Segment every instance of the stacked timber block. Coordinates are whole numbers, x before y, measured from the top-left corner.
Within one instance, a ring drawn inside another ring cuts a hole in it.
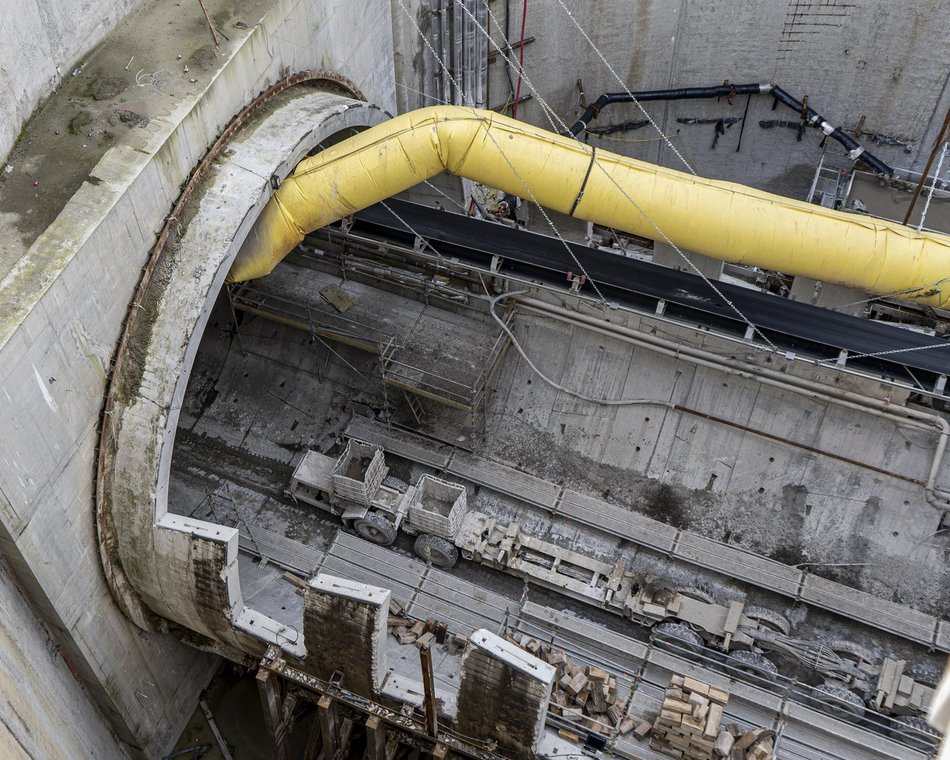
[[[579,665],[561,649],[545,644],[533,637],[520,634],[505,636],[511,642],[555,668],[555,679],[548,710],[590,730],[607,735],[617,728],[623,735],[634,728],[634,720],[625,717],[624,701],[618,698],[616,677],[600,667]]]
[[[450,637],[448,633],[448,624],[429,617],[426,621],[417,620],[409,617],[402,606],[396,600],[390,599],[389,614],[387,622],[387,627],[401,645],[414,644],[419,648],[430,647],[436,644],[444,644],[451,653],[461,650],[467,643],[468,638],[460,634]]]
[[[723,758],[730,760],[773,760],[773,733],[764,727],[745,731],[735,724],[726,725],[723,720],[724,709],[730,696],[727,692],[690,678],[674,675],[665,693],[660,712],[652,727],[650,745],[653,749],[673,757],[685,760],[708,760]]]

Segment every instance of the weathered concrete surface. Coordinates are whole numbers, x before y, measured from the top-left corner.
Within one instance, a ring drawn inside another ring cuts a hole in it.
[[[111,31],[129,11],[143,4],[143,0],[86,0],[79,9],[75,3],[65,3],[58,0],[8,0],[3,7],[4,22],[0,27],[0,158],[5,157],[17,138],[21,127],[42,99],[49,95],[76,67],[81,66],[81,58]]]
[[[858,140],[891,165],[922,168],[950,102],[950,58],[943,32],[950,24],[950,5],[924,0],[896,4],[885,0],[803,3],[798,0],[770,0],[752,5],[727,2],[577,2],[563,1],[628,89],[639,90],[755,82],[774,82],[796,97],[809,96],[809,106],[850,132],[861,125],[864,135]],[[803,198],[821,154],[822,133],[810,129],[798,143],[796,114],[783,106],[772,112],[772,99],[753,96],[746,115],[746,98],[646,104],[650,116],[667,133],[682,156],[703,176],[727,179]],[[528,0],[525,36],[534,39],[524,50],[525,76],[563,121],[570,124],[582,113],[576,81],[582,79],[587,100],[624,89],[555,0]],[[416,108],[436,93],[434,72],[422,65],[424,45],[401,5],[407,6],[414,21],[430,36],[438,18],[426,12],[430,0],[393,0],[399,110]],[[683,170],[683,165],[650,125],[600,138],[591,135],[590,143]],[[489,108],[501,106],[511,98],[502,57],[489,66]],[[593,126],[646,121],[645,115],[633,105],[613,105],[604,110]],[[550,128],[536,98],[520,105],[519,118]],[[501,48],[506,8],[491,5],[499,26],[491,22],[492,37]],[[516,42],[520,33],[521,3],[513,2],[508,34]],[[715,120],[738,119],[716,141]],[[847,166],[843,148],[831,141],[826,151]],[[874,143],[871,132],[911,147]],[[761,127],[760,121],[792,122],[792,126]],[[681,118],[713,121],[687,124],[676,121]],[[534,91],[523,81],[522,96]]]
[[[485,629],[475,630],[462,659],[456,729],[464,735],[487,741],[494,739],[501,754],[516,757],[531,757],[535,753],[544,725],[555,674],[554,667]]]
[[[0,669],[0,756],[7,758],[23,757],[68,760],[72,758],[124,758],[129,750],[111,730],[88,693],[70,670],[70,663],[43,622],[36,614],[6,563],[0,563]]]
[[[0,258],[0,391],[6,412],[0,419],[0,546],[91,697],[122,739],[147,755],[159,755],[177,735],[216,662],[166,636],[137,630],[119,611],[102,576],[93,521],[93,481],[98,423],[108,368],[131,297],[155,234],[190,170],[229,119],[256,94],[289,71],[330,66],[353,79],[368,96],[386,105],[392,101],[388,3],[377,2],[363,12],[373,34],[355,26],[348,5],[317,0],[286,0],[245,6],[237,17],[226,0],[208,0],[209,11],[230,38],[216,55],[210,46],[186,77],[176,49],[149,56],[148,71],[174,70],[173,85],[159,76],[135,92],[137,113],[149,118],[127,127],[98,160],[52,224],[30,230],[29,204],[15,220],[4,217],[5,232],[17,226],[20,249]],[[157,0],[150,11],[171,21],[186,18],[200,34],[209,34],[199,7]],[[102,107],[121,113],[121,95]],[[15,192],[8,183],[1,191],[4,206]],[[35,164],[49,146],[36,142]],[[146,24],[138,30],[145,36],[159,34]],[[185,40],[182,36],[164,35],[166,43]],[[139,51],[153,51],[144,41]],[[247,28],[233,27],[239,19]]]
[[[600,406],[577,400],[544,384],[516,353],[512,353],[498,377],[490,410],[485,452],[524,469],[628,505],[665,522],[793,564],[807,563],[810,571],[935,614],[943,614],[950,598],[950,574],[944,558],[946,540],[939,532],[942,513],[926,502],[924,486],[938,448],[937,428],[881,416],[692,363],[566,325],[529,317],[519,320],[514,333],[543,373],[563,386],[605,399],[636,398],[656,400],[657,406]],[[685,332],[665,323],[663,336],[688,342]],[[950,464],[943,459],[939,482],[950,480]],[[708,347],[719,354],[733,350],[710,339]],[[651,319],[641,318],[640,329],[649,332]]]
[[[152,282],[140,306],[144,315],[131,331],[128,350],[114,377],[115,404],[109,422],[115,443],[105,454],[105,481],[100,504],[100,532],[109,544],[109,572],[126,608],[144,625],[153,625],[150,613],[171,620],[209,640],[228,656],[261,655],[265,643],[277,643],[299,657],[305,652],[303,635],[244,605],[237,563],[238,533],[232,528],[168,513],[169,471],[178,417],[193,362],[213,305],[235,254],[271,192],[270,176],[285,176],[310,150],[334,135],[377,123],[385,117],[378,107],[328,93],[304,89],[278,98],[229,144],[228,152],[202,186],[188,213],[180,239],[159,258]]]
[[[336,670],[343,673],[343,688],[371,699],[378,695],[387,671],[387,624],[391,594],[390,589],[321,573],[311,580],[304,594],[303,635],[311,644],[307,651],[306,666],[319,678],[329,681]]]

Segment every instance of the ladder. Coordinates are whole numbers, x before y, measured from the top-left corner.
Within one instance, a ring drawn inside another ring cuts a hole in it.
[[[425,416],[425,411],[420,400],[413,394],[403,389],[403,394],[407,402],[408,406],[416,421],[417,425],[421,425]]]

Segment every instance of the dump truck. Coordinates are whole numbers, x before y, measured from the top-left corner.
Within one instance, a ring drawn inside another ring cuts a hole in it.
[[[824,681],[813,691],[823,708],[840,716],[860,717],[868,710],[903,719],[913,730],[927,730],[923,719],[934,690],[908,676],[906,661],[889,658],[880,663],[866,648],[846,640],[820,644],[793,637],[789,620],[773,610],[736,601],[720,605],[701,589],[679,588],[659,576],[631,570],[621,558],[611,564],[527,534],[517,521],[505,522],[467,507],[467,487],[426,473],[413,486],[389,478],[383,447],[351,438],[337,459],[308,449],[295,469],[287,492],[294,500],[315,506],[338,517],[346,529],[384,547],[393,544],[400,531],[415,537],[414,552],[423,560],[445,570],[455,566],[460,556],[603,609],[651,629],[655,638],[672,644],[681,651],[697,653],[708,647],[728,655],[729,666],[767,680],[777,677],[778,667],[768,655],[777,654],[815,671]]]

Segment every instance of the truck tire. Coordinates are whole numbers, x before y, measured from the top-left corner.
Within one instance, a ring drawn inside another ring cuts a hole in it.
[[[877,665],[877,660],[868,648],[851,641],[845,640],[835,640],[828,646],[836,655],[856,665],[865,664],[872,666]]]
[[[738,669],[755,675],[768,680],[774,680],[778,673],[778,668],[773,662],[765,657],[762,653],[744,650],[737,650],[730,653],[730,660],[729,664]]]
[[[443,538],[429,534],[419,534],[414,544],[414,551],[421,559],[439,568],[448,569],[454,566],[458,559],[458,550],[452,543]]]
[[[655,634],[660,633],[664,638],[673,639],[675,644],[692,652],[698,652],[702,650],[703,646],[703,641],[701,637],[687,625],[683,623],[668,621],[657,624],[653,630]]]
[[[940,739],[924,717],[916,715],[905,715],[895,719],[895,726],[890,733],[895,740],[907,746],[926,751],[933,751],[939,745]]]
[[[394,542],[397,532],[395,526],[384,516],[378,512],[370,512],[354,522],[354,530],[363,538],[373,543],[384,546],[389,546]]]
[[[818,707],[830,716],[852,722],[861,717],[865,714],[865,706],[863,701],[859,696],[844,688],[827,683],[815,687],[810,700],[813,706]]]
[[[764,628],[773,632],[780,633],[787,636],[792,628],[790,622],[781,614],[766,608],[754,606],[748,606],[743,609],[742,615],[756,622],[760,628]]]

